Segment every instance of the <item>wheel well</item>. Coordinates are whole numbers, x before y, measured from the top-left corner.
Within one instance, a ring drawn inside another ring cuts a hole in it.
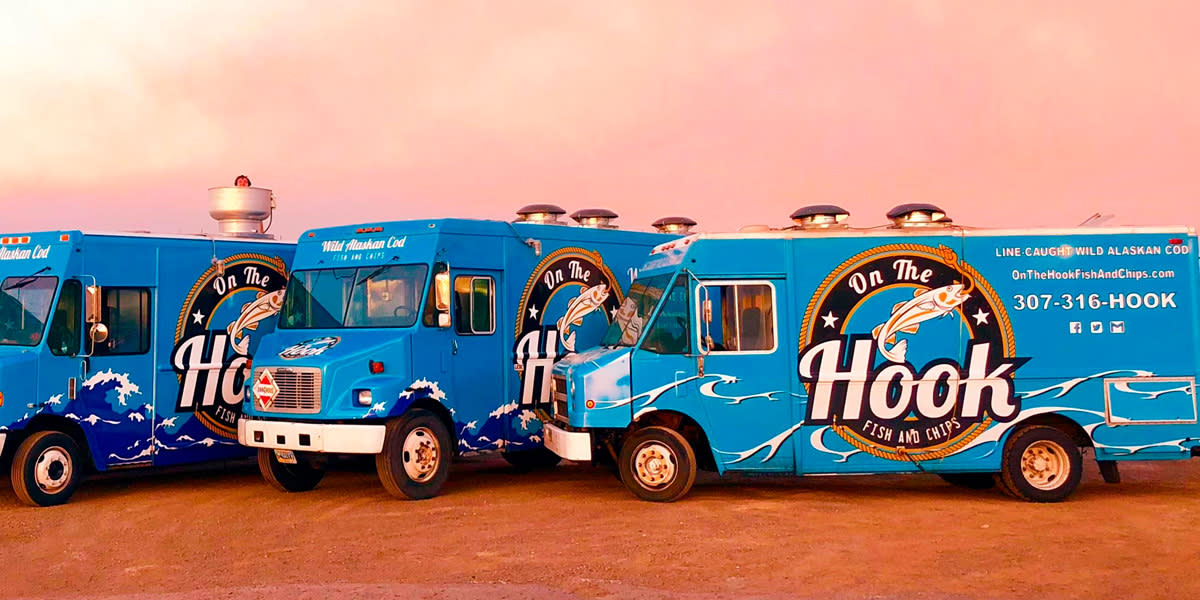
[[[26,426],[16,442],[12,442],[14,447],[30,435],[42,431],[58,431],[71,437],[78,446],[85,466],[89,470],[96,470],[86,435],[81,427],[75,422],[67,418],[55,415],[37,415]]]
[[[455,428],[453,419],[448,409],[441,403],[431,399],[423,398],[412,403],[407,410],[418,409],[416,408],[427,410],[436,415],[442,421],[450,435],[451,439],[451,447],[455,449],[457,455],[458,443],[458,433]]]
[[[717,470],[710,443],[704,430],[694,419],[682,413],[668,410],[656,410],[645,414],[638,418],[629,429],[627,434],[645,427],[660,426],[674,430],[683,436],[693,448],[699,468],[706,470]]]
[[[1012,429],[1014,433],[1021,428],[1040,425],[1057,428],[1071,437],[1079,448],[1090,447],[1094,445],[1089,435],[1080,425],[1071,419],[1059,414],[1043,414],[1034,416],[1021,422]]]

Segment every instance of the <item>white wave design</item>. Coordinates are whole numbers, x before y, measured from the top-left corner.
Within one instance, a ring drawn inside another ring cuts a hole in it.
[[[115,390],[118,394],[118,399],[121,406],[126,406],[128,397],[133,394],[141,394],[139,386],[130,381],[128,374],[114,372],[111,368],[107,370],[96,373],[81,384],[83,388],[92,388],[98,385],[112,381],[116,381],[118,384]]]
[[[816,450],[828,454],[834,455],[840,457],[834,462],[843,463],[848,461],[849,457],[862,452],[862,450],[856,448],[852,450],[839,452],[831,449],[825,444],[823,439],[824,433],[831,430],[831,426],[825,426],[814,431],[810,437],[810,445]]]
[[[1141,396],[1147,400],[1153,400],[1167,394],[1181,392],[1187,394],[1194,394],[1194,384],[1189,384],[1181,387],[1155,391],[1143,390],[1136,390],[1130,387],[1133,382],[1126,381],[1113,384],[1114,389],[1124,393]]]
[[[1043,389],[1025,392],[1016,392],[1015,396],[1024,399],[1032,398],[1045,394],[1054,390],[1060,391],[1050,398],[1055,399],[1060,398],[1068,393],[1077,386],[1083,383],[1094,379],[1121,374],[1129,374],[1121,376],[1144,377],[1154,376],[1153,372],[1134,369],[1128,369],[1126,370],[1111,370],[1083,377],[1071,379],[1063,382]]]
[[[727,400],[726,404],[731,405],[737,405],[747,400],[755,398],[763,398],[769,401],[778,401],[773,397],[775,394],[788,393],[787,390],[778,390],[752,394],[741,396],[728,396],[716,393],[714,388],[719,384],[729,384],[736,383],[740,381],[737,377],[725,375],[713,374],[719,379],[699,385],[699,392],[706,397],[724,400]]]
[[[801,421],[780,433],[763,443],[748,450],[737,452],[716,451],[721,454],[731,455],[737,457],[733,460],[727,462],[726,464],[734,464],[742,462],[761,451],[769,448],[770,450],[764,458],[759,462],[765,463],[772,459],[778,452],[782,445],[786,441],[798,430],[802,427],[804,422]]]
[[[129,457],[123,457],[113,453],[108,456],[110,458],[125,462],[134,461],[141,458],[149,457],[153,455],[154,449],[152,446],[148,446],[139,453]]]

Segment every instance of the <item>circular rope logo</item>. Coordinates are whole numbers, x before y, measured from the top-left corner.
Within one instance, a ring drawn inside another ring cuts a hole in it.
[[[809,392],[806,425],[828,425],[848,443],[872,455],[891,460],[932,460],[954,454],[994,423],[1015,419],[1021,408],[1012,385],[1013,372],[1029,359],[1016,357],[1013,331],[1005,308],[987,281],[950,248],[894,243],[867,250],[843,262],[825,279],[807,306],[799,342],[799,376]]]

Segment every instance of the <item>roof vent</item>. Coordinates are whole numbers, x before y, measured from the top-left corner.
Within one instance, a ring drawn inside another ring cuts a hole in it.
[[[600,209],[581,209],[570,215],[570,217],[583,227],[611,229],[615,229],[618,227],[610,222],[619,216],[611,210],[599,208]]]
[[[916,203],[898,205],[887,213],[887,218],[891,220],[894,228],[927,227],[942,227],[950,225],[953,221],[939,208],[931,204]]]
[[[809,205],[801,208],[792,213],[790,217],[798,229],[817,229],[846,228],[849,226],[844,223],[850,213],[841,207],[834,205]]]
[[[270,189],[251,187],[249,180],[244,175],[238,177],[233,187],[217,187],[209,189],[209,215],[218,222],[220,235],[254,238],[274,238],[266,233],[269,223],[264,226],[264,221],[271,219],[276,206],[273,194]]]
[[[683,235],[689,234],[692,227],[696,226],[698,222],[686,217],[672,216],[674,217],[664,217],[657,220],[651,225],[655,230],[661,233],[667,233]]]
[[[531,204],[520,208],[517,212],[518,217],[517,222],[523,222],[554,225],[564,225],[564,223],[557,218],[567,212],[560,207],[552,204]]]
[[[764,224],[750,224],[741,227],[738,229],[738,233],[763,233],[772,231],[771,226]]]

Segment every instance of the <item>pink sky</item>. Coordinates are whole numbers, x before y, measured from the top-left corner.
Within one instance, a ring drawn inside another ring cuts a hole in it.
[[[205,190],[244,172],[280,199],[275,232],[290,239],[309,226],[444,215],[507,219],[520,204],[550,201],[570,210],[599,206],[615,209],[624,227],[645,229],[651,220],[671,213],[692,216],[711,232],[753,223],[787,225],[787,215],[804,204],[835,203],[851,210],[854,225],[881,225],[885,210],[901,202],[940,204],[961,224],[985,226],[1075,225],[1094,212],[1116,213],[1115,224],[1200,224],[1196,195],[1200,149],[1199,4],[1192,2],[1004,2],[912,1],[811,2],[581,1],[380,2],[373,8],[342,11],[330,3],[259,1],[48,3],[18,0],[0,7],[0,203],[5,231],[70,228],[212,231]]]

